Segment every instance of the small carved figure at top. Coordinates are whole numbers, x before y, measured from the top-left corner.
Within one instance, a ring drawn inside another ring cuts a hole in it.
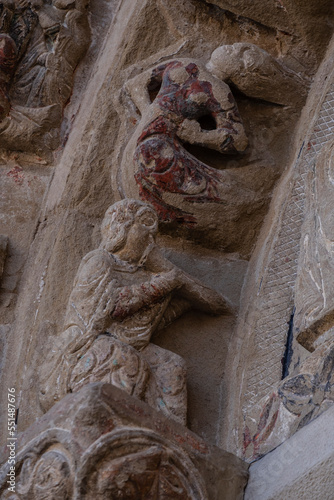
[[[182,234],[203,241],[206,237],[210,246],[215,243],[231,252],[241,251],[248,254],[264,215],[278,171],[274,164],[262,159],[263,153],[260,146],[253,143],[247,150],[248,138],[229,84],[238,88],[244,95],[270,101],[274,106],[289,103],[291,96],[305,94],[305,81],[260,48],[250,44],[236,44],[215,49],[207,66],[197,60],[179,58],[165,62],[136,76],[125,84],[122,98],[133,112],[139,111],[142,115],[138,125],[125,149],[117,178],[120,197],[138,197],[151,203],[157,211],[161,223],[173,223]]]
[[[254,44],[248,43],[236,43],[232,45],[223,45],[214,50],[211,56],[210,60],[206,66],[208,70],[218,78],[227,83],[231,84],[247,96],[273,103],[281,105],[299,105],[305,100],[310,84],[310,80],[288,68],[280,61],[276,59],[267,52]]]
[[[153,70],[148,85],[148,90],[161,87],[151,106],[145,124],[138,139],[134,157],[137,168],[135,178],[139,188],[140,197],[150,202],[155,207],[163,221],[171,221],[176,220],[190,225],[196,222],[195,217],[166,200],[166,193],[182,197],[188,203],[223,202],[221,191],[225,189],[221,172],[200,162],[184,148],[183,141],[216,150],[222,153],[244,152],[248,142],[236,103],[228,86],[214,77],[201,65],[188,60],[176,60],[159,66]],[[208,120],[207,128],[202,128],[199,121]]]
[[[186,374],[184,361],[177,355],[150,343],[153,334],[193,307],[215,315],[230,312],[230,308],[226,300],[217,293],[188,275],[165,258],[153,241],[158,225],[157,215],[150,205],[137,200],[124,200],[113,205],[107,210],[102,226],[102,241],[100,247],[84,256],[79,268],[70,297],[64,324],[64,331],[58,339],[58,351],[53,345],[50,361],[45,363],[41,377],[41,391],[40,400],[45,410],[68,392],[77,390],[87,383],[97,381],[107,381],[185,423],[186,419]]]
[[[42,149],[53,149],[59,145],[59,130],[63,109],[71,95],[74,71],[88,47],[90,40],[90,32],[87,15],[88,0],[54,0],[50,2],[43,0],[19,0],[19,3],[10,2],[0,3],[0,107],[0,147],[10,149],[20,149],[26,151],[32,151]]]

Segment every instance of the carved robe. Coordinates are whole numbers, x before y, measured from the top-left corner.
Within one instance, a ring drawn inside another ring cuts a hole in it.
[[[121,260],[103,249],[99,248],[87,254],[81,262],[70,298],[65,320],[65,331],[61,334],[56,347],[45,372],[41,374],[41,391],[40,400],[44,409],[48,409],[57,400],[61,399],[67,392],[79,390],[85,384],[98,381],[105,381],[113,384],[133,395],[185,423],[186,407],[185,366],[181,357],[149,343],[152,335],[158,328],[171,298],[171,287],[163,276],[158,274],[154,275],[142,268]],[[53,367],[50,374],[50,362]]]

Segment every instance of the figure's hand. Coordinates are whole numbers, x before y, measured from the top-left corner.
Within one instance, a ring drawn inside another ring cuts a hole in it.
[[[197,280],[191,276],[181,271],[179,275],[179,280],[181,280],[182,285],[179,292],[182,296],[188,300],[195,308],[210,314],[220,315],[221,314],[234,314],[234,309],[227,299],[225,298],[216,291]]]
[[[177,134],[180,139],[186,142],[193,144],[197,143],[201,136],[202,132],[201,126],[200,125],[198,121],[194,120],[185,119],[181,124],[178,129]]]
[[[223,127],[212,130],[203,130],[198,121],[194,120],[185,119],[179,127],[177,134],[180,139],[188,143],[216,150],[222,153],[227,152],[235,151],[234,144],[234,137],[237,138],[237,134],[232,127],[224,128]]]

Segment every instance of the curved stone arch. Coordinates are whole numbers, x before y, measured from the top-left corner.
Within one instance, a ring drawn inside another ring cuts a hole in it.
[[[306,196],[312,182],[312,173],[320,151],[333,138],[334,124],[334,89],[333,74],[329,72],[330,49],[328,54],[319,70],[301,118],[298,134],[294,144],[296,153],[289,169],[281,181],[274,195],[272,204],[251,260],[245,283],[239,318],[234,340],[230,345],[231,381],[229,389],[229,403],[228,414],[224,428],[218,429],[218,439],[223,447],[242,455],[243,451],[243,432],[245,416],[264,396],[270,394],[272,386],[282,379],[282,361],[285,355],[290,320],[293,313],[301,252],[301,240],[305,215],[307,209]],[[310,120],[310,109],[313,113]]]

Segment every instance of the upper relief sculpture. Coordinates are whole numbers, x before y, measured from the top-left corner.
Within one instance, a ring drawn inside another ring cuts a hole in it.
[[[59,129],[61,122],[63,109],[71,95],[74,72],[90,43],[90,31],[87,16],[87,7],[90,0],[20,0],[16,2],[10,0],[0,3],[0,148],[28,151],[51,150],[59,146]]]
[[[158,212],[160,220],[165,223],[175,223],[185,228],[184,234],[190,229],[203,237],[204,232],[213,240],[231,251],[239,250],[240,241],[249,245],[254,228],[243,219],[253,216],[257,225],[275,178],[275,173],[268,169],[264,176],[259,166],[253,163],[240,168],[229,160],[235,155],[242,154],[247,148],[248,140],[240,114],[230,88],[223,80],[227,81],[249,96],[266,99],[278,104],[284,104],[300,85],[305,86],[300,77],[280,64],[266,52],[251,44],[236,44],[220,47],[214,51],[207,67],[201,62],[182,58],[166,62],[130,80],[126,85],[126,90],[141,113],[141,120],[125,151],[118,176],[121,196],[138,197],[151,203]],[[187,145],[215,150],[222,155],[219,167],[210,166],[194,156]],[[288,91],[284,95],[283,86],[288,84]]]
[[[214,314],[229,313],[229,305],[220,295],[188,275],[164,258],[154,242],[158,224],[157,213],[147,204],[137,200],[123,200],[110,207],[107,211],[101,228],[102,240],[100,247],[85,256],[80,265],[69,300],[64,326],[64,332],[59,336],[57,344],[52,347],[51,358],[42,368],[40,401],[45,411],[68,392],[79,390],[86,383],[98,381],[107,381],[182,422],[186,423],[186,372],[184,360],[177,355],[150,343],[152,335],[192,307]]]

